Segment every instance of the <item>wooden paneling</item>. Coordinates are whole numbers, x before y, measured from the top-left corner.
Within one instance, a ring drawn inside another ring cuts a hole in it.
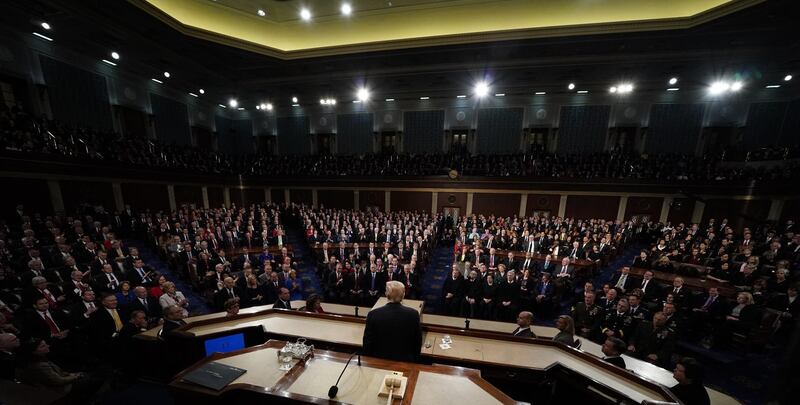
[[[393,191],[391,193],[391,201],[390,205],[391,211],[423,211],[430,212],[432,203],[432,193],[428,192]]]
[[[707,199],[704,211],[702,222],[707,223],[710,218],[715,218],[717,222],[724,218],[728,218],[730,224],[734,225],[734,229],[741,229],[741,227],[753,225],[764,221],[768,215],[770,204],[770,200],[740,200],[718,199]]]
[[[688,225],[691,221],[695,203],[694,200],[687,198],[674,198],[669,210],[667,220],[669,222],[673,225],[677,225],[683,223]]]
[[[596,196],[572,195],[568,197],[566,204],[565,216],[573,218],[588,219],[594,218],[597,219],[616,220],[619,203],[619,197],[615,196]]]
[[[263,204],[265,201],[265,193],[263,188],[245,188],[243,191],[244,201],[244,205],[248,207],[255,204]]]
[[[317,202],[319,206],[327,208],[347,209],[350,210],[354,208],[354,194],[352,190],[331,190],[319,189],[317,192]]]
[[[359,192],[359,209],[364,210],[368,207],[377,207],[381,211],[383,211],[385,206],[385,192],[380,190],[363,190]]]
[[[274,187],[270,192],[271,200],[272,203],[279,204],[284,204],[285,202],[285,190],[282,188],[275,189]]]
[[[207,187],[208,198],[209,202],[209,206],[212,208],[218,208],[223,206],[224,202],[223,187]]]
[[[443,207],[450,207],[459,208],[459,215],[463,215],[466,213],[467,199],[467,193],[463,192],[438,192],[437,201],[437,212],[442,212]],[[430,205],[428,205],[426,211],[430,211]],[[394,203],[391,208],[394,209]]]
[[[658,221],[660,217],[663,201],[663,197],[634,197],[636,196],[628,198],[627,204],[624,216],[625,221],[636,215],[648,215],[651,220]]]
[[[483,193],[474,193],[472,208],[474,213],[489,215],[491,214],[504,217],[518,215],[519,213],[521,194]]]
[[[554,194],[528,194],[527,198],[526,213],[527,215],[531,215],[535,212],[549,212],[551,216],[557,216],[560,202],[560,195]]]
[[[197,207],[203,207],[202,194],[202,188],[199,186],[175,185],[174,187],[175,199],[177,206],[187,205],[193,204]]]
[[[94,205],[101,205],[112,212],[116,209],[113,195],[113,191],[111,183],[105,182],[81,181],[61,180],[59,183],[66,213],[74,213],[77,208],[82,204],[87,203]]]
[[[169,199],[166,185],[162,184],[130,183],[122,183],[121,186],[124,202],[139,211],[146,209],[155,210],[169,210]]]
[[[290,189],[290,202],[298,204],[305,204],[311,207],[312,201],[312,191],[307,189]]]
[[[30,215],[34,213],[49,214],[54,213],[49,190],[45,180],[23,179],[0,177],[0,187],[4,192],[4,197],[0,199],[0,215],[7,217],[14,214],[15,208],[18,204],[23,204],[25,214]]]

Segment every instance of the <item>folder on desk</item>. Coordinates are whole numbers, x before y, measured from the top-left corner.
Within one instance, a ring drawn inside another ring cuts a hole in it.
[[[248,370],[230,366],[216,362],[212,362],[201,366],[187,374],[183,378],[183,380],[189,382],[218,391],[222,389],[239,377],[244,374]]]

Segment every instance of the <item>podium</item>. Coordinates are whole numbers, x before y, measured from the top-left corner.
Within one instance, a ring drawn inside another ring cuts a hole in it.
[[[192,403],[205,404],[235,401],[270,403],[328,403],[327,391],[336,381],[350,355],[334,351],[314,350],[314,356],[306,360],[293,360],[292,369],[286,372],[279,369],[278,352],[286,343],[282,341],[271,340],[261,345],[225,354],[215,354],[198,362],[180,373],[169,385],[176,398],[176,403]],[[407,380],[407,385],[402,400],[395,398],[392,404],[466,403],[480,405],[515,404],[515,401],[481,378],[479,370],[439,365],[424,365],[386,360],[362,356],[360,367],[355,357],[342,376],[337,396],[331,401],[342,403],[378,405],[387,404],[387,397],[378,395],[386,375],[400,371]],[[190,372],[211,362],[215,362],[248,370],[219,392],[185,381],[183,377]]]

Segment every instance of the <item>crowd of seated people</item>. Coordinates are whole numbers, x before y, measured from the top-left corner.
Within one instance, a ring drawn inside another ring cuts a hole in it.
[[[174,285],[143,262],[136,247],[130,246],[122,238],[139,232],[140,223],[126,212],[114,214],[85,207],[75,216],[49,216],[33,215],[21,205],[0,225],[0,341],[4,342],[0,378],[13,379],[40,389],[40,393],[50,399],[60,399],[66,403],[89,403],[99,390],[108,390],[107,381],[124,381],[125,377],[117,378],[116,373],[134,373],[139,363],[130,357],[131,336],[161,323],[164,311],[184,305],[179,297],[166,305],[163,298],[174,296]],[[114,222],[128,224],[117,227]]]
[[[275,156],[263,154],[249,154],[232,156],[206,148],[183,145],[166,145],[157,140],[138,137],[124,137],[112,132],[67,125],[54,121],[31,117],[16,107],[12,110],[3,108],[0,113],[0,151],[13,151],[47,155],[86,162],[122,163],[132,166],[178,170],[207,174],[308,177],[376,176],[387,177],[410,176],[442,176],[453,168],[466,175],[478,176],[577,179],[635,179],[663,181],[783,180],[797,178],[799,164],[793,160],[769,167],[722,165],[724,156],[709,155],[698,157],[677,154],[643,155],[618,151],[588,154],[565,154],[537,151],[523,154],[503,155],[472,155],[458,151],[447,153],[402,154],[390,153],[383,154],[320,156]],[[791,158],[795,155],[786,150],[779,160]]]
[[[442,215],[432,216],[427,213],[401,211],[386,213],[375,210],[359,211],[301,207],[296,215],[305,229],[307,242],[314,253],[318,277],[322,283],[327,301],[358,306],[372,306],[384,293],[386,282],[396,280],[406,285],[406,298],[417,299],[421,296],[422,278],[432,250],[436,245],[442,220]]]

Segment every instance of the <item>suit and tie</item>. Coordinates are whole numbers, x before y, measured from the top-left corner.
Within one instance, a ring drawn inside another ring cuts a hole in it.
[[[517,327],[512,334],[512,336],[519,337],[524,337],[535,338],[537,337],[532,331],[529,326],[525,328],[519,327]]]

